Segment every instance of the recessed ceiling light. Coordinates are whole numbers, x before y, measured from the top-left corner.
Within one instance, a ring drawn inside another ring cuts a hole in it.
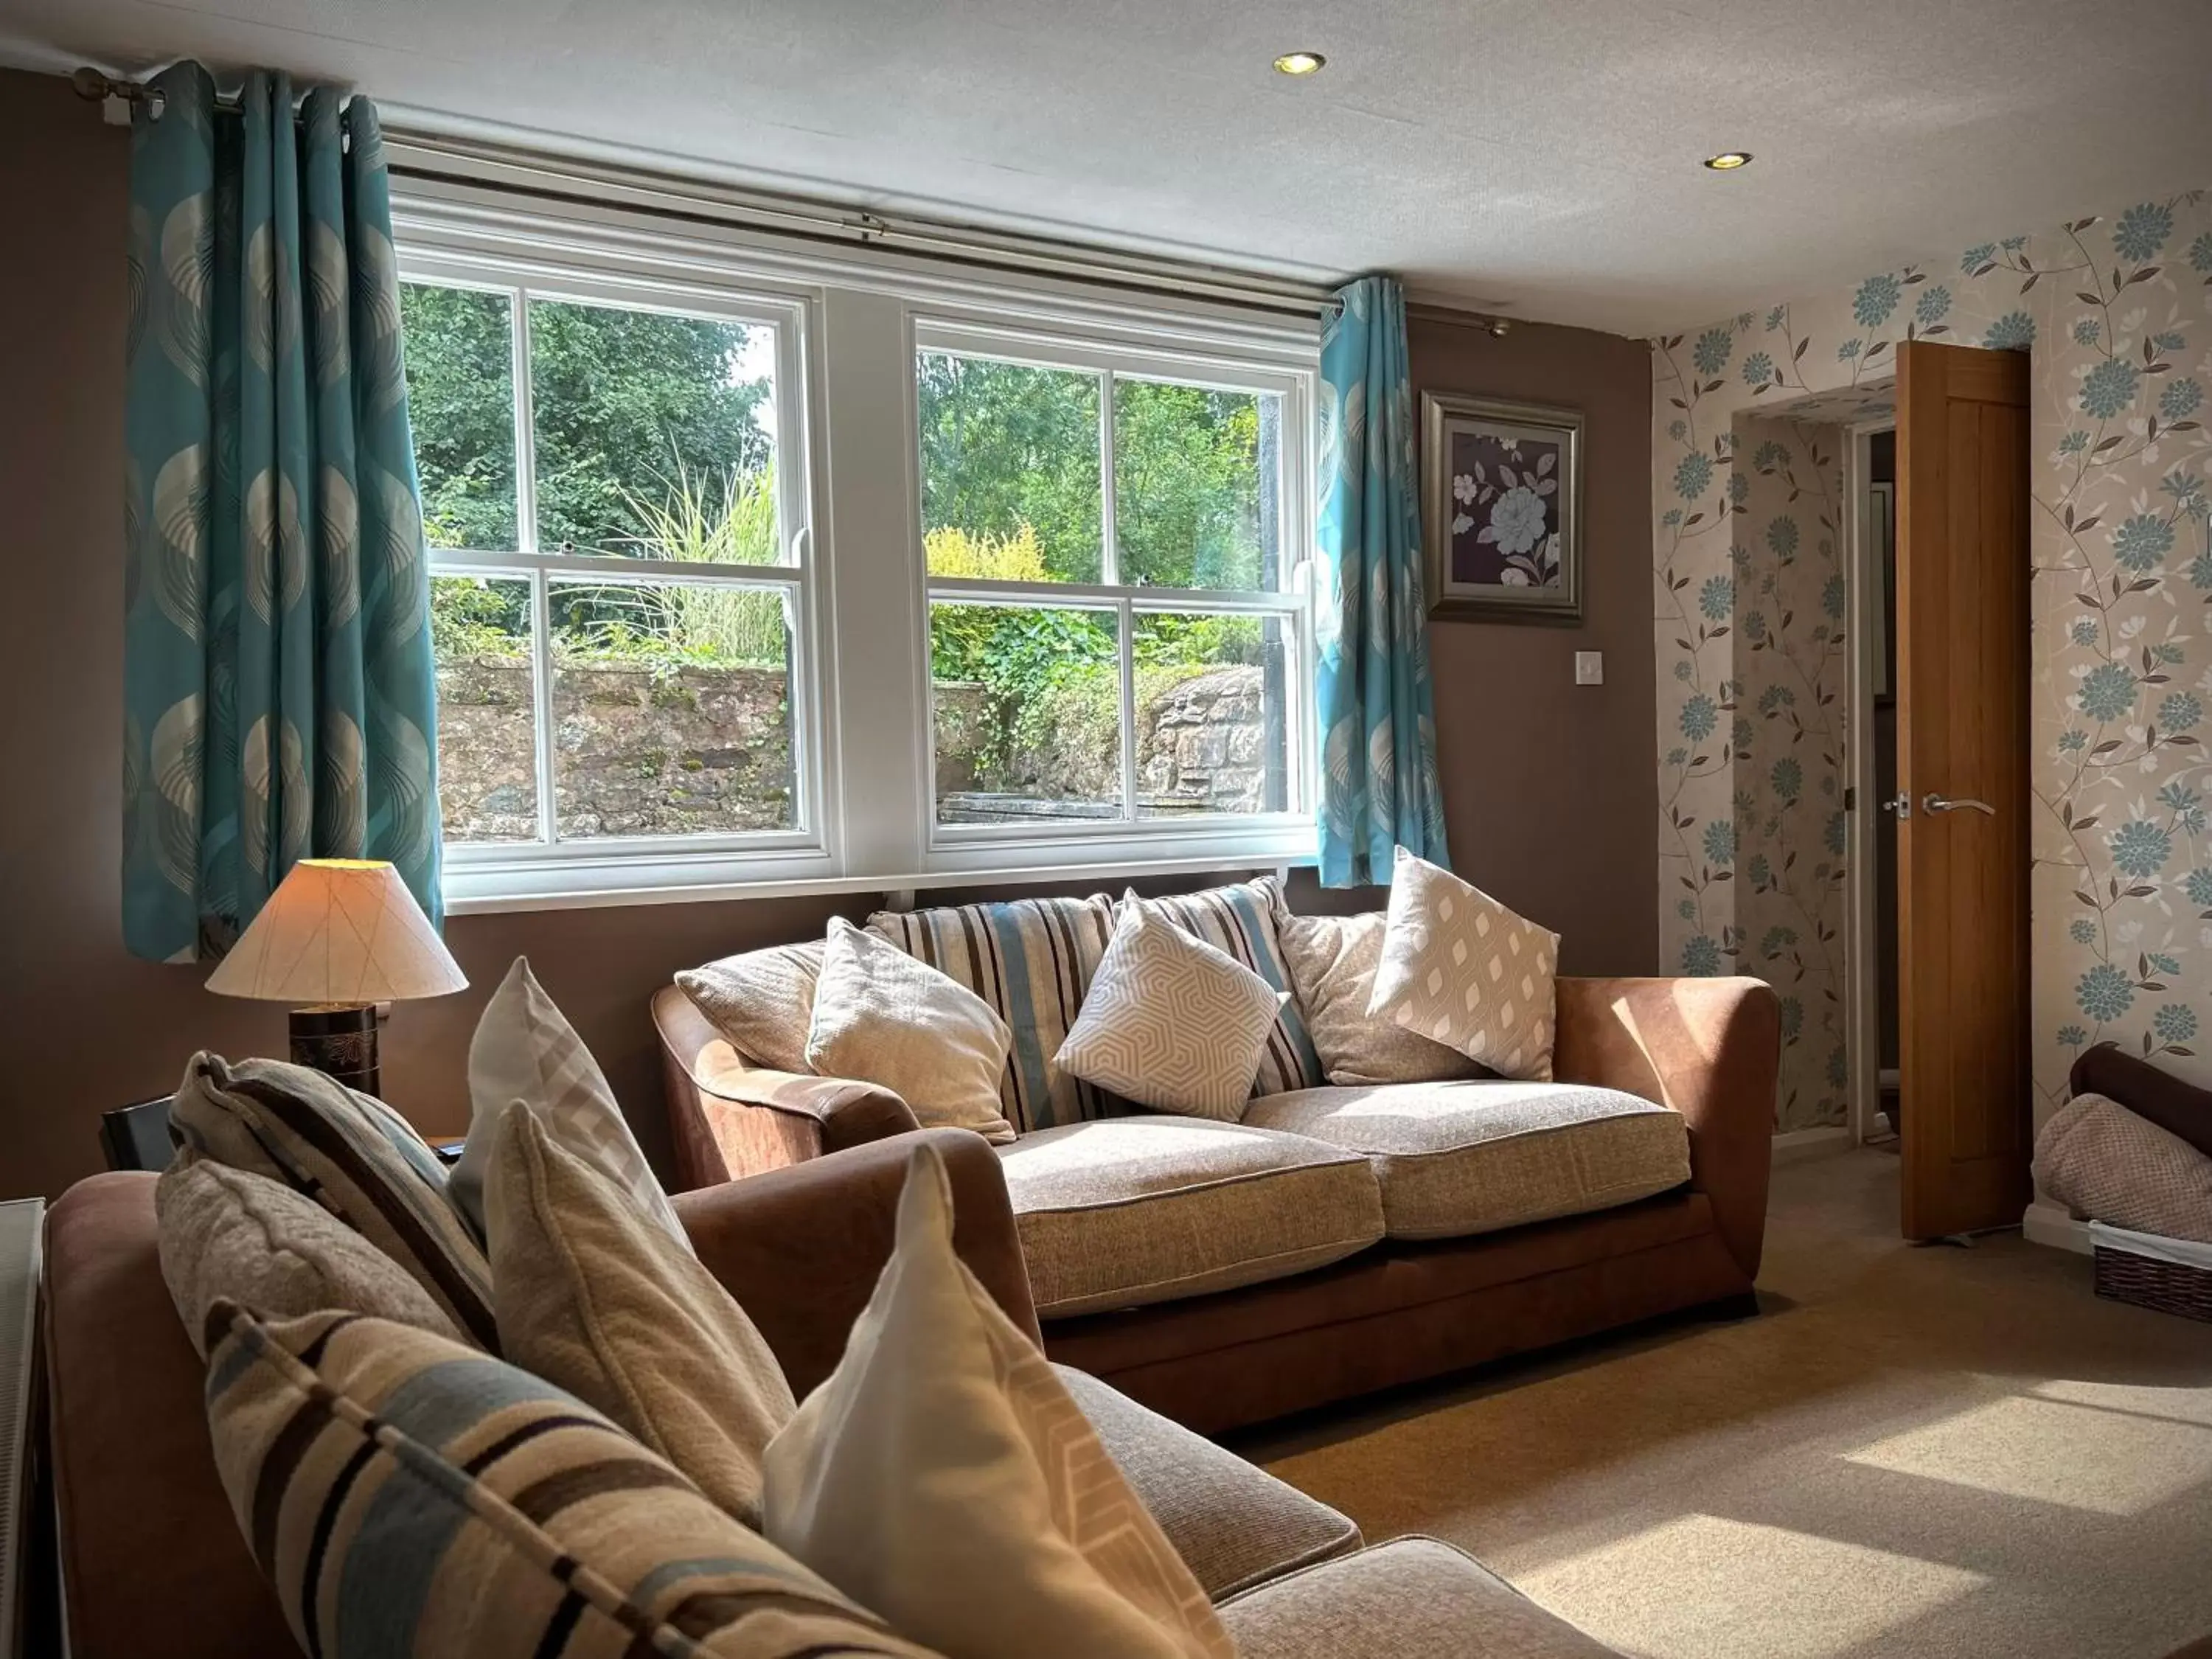
[[[1274,69],[1284,75],[1297,77],[1307,76],[1317,73],[1326,65],[1327,58],[1318,52],[1298,51],[1280,55],[1273,61]]]
[[[1728,151],[1709,157],[1703,164],[1708,170],[1728,171],[1741,168],[1750,164],[1753,158],[1750,153],[1741,151]]]

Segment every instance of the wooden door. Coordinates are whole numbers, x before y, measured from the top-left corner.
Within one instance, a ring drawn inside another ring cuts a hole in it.
[[[1911,808],[1899,824],[1899,979],[1903,1132],[1902,1227],[1905,1237],[1923,1239],[2017,1224],[2030,1197],[2028,690],[2029,611],[2027,355],[1913,342],[1898,349],[1898,783]]]

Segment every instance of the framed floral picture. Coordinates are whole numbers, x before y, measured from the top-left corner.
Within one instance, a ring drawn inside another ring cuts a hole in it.
[[[1430,391],[1422,397],[1424,526],[1430,615],[1439,619],[1580,621],[1583,604],[1581,543],[1583,415],[1575,410]]]

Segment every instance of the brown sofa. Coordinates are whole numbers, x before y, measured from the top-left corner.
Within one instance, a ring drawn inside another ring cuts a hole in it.
[[[1674,1109],[1688,1128],[1688,1181],[1638,1201],[1474,1236],[1428,1241],[1386,1238],[1329,1265],[1231,1289],[1042,1321],[1047,1352],[1188,1426],[1215,1432],[1689,1308],[1749,1312],[1763,1239],[1779,1040],[1778,1002],[1767,986],[1750,979],[1560,979],[1554,1068],[1559,1081],[1613,1089]],[[747,1064],[675,986],[653,1000],[681,1182],[699,1188],[789,1166],[915,1127],[914,1115],[896,1096],[862,1082],[765,1072]]]
[[[159,1270],[153,1175],[103,1175],[79,1183],[54,1205],[47,1222],[42,1321],[69,1652],[76,1659],[291,1659],[299,1652],[231,1515],[216,1471],[203,1398],[203,1368],[179,1321]],[[1369,1548],[1348,1518],[1072,1370],[1065,1379],[1113,1456],[1217,1606],[1245,1659],[1446,1659],[1478,1652],[1545,1659],[1604,1659],[1612,1651],[1530,1603],[1462,1553],[1431,1540],[1402,1539]],[[901,1137],[676,1199],[676,1208],[702,1260],[750,1313],[801,1396],[830,1373],[889,1255],[912,1137]],[[1033,1336],[1036,1330],[1020,1248],[998,1163],[981,1139],[963,1131],[934,1130],[955,1193],[955,1247],[991,1294]]]

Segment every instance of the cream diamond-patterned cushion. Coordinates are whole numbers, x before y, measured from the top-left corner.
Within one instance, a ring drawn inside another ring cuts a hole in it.
[[[1559,936],[1522,918],[1479,890],[1400,848],[1397,852],[1383,940],[1368,1012],[1452,1048],[1510,1079],[1545,1081],[1551,1079]]]
[[[1158,915],[1131,894],[1118,906],[1115,931],[1074,1024],[1054,1059],[1061,1070],[1156,1110],[1235,1121],[1242,1112],[1284,998],[1256,972]]]
[[[908,1637],[964,1659],[1232,1659],[1232,1648],[1201,1587],[1116,1467],[1064,1383],[1032,1341],[1003,1312],[954,1253],[950,1185],[938,1152],[925,1144],[910,1157],[891,1257],[852,1331],[842,1361],[767,1448],[763,1533],[775,1543]]]
[[[483,1237],[485,1232],[484,1186],[491,1158],[494,1127],[510,1105],[520,1100],[544,1124],[549,1137],[607,1176],[625,1194],[639,1215],[665,1232],[688,1252],[690,1241],[632,1133],[603,1073],[584,1042],[535,978],[526,958],[518,957],[480,1018],[467,1060],[471,1113],[470,1133],[447,1187],[450,1200]]]

